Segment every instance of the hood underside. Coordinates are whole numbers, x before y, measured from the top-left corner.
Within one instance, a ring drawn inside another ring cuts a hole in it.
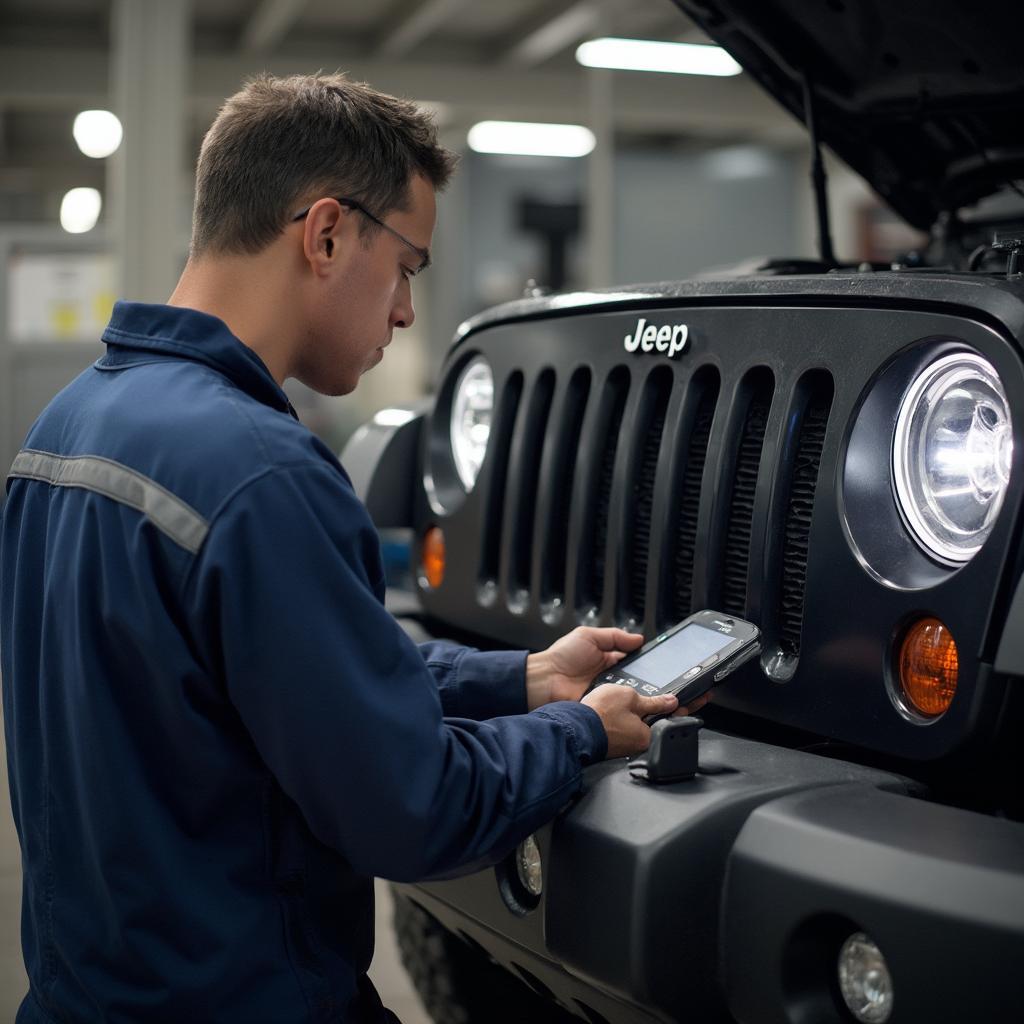
[[[802,0],[674,0],[679,7],[737,59],[752,76],[798,118],[804,120],[805,77],[810,88],[818,139],[862,175],[892,208],[914,226],[927,230],[942,212],[970,204],[995,192],[1024,173],[1024,10],[1018,3],[995,0]]]

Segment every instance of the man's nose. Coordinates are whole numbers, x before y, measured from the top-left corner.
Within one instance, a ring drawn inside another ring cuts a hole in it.
[[[411,293],[396,304],[392,311],[391,324],[394,327],[405,328],[411,327],[415,319],[415,313]]]

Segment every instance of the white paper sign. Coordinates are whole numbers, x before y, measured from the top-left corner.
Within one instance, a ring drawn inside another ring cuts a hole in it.
[[[94,254],[18,254],[11,257],[8,267],[9,337],[16,343],[42,343],[65,341],[97,342],[109,319],[115,298],[114,287],[114,264],[111,256]]]

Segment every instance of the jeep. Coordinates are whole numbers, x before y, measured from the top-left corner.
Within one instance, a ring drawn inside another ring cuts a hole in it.
[[[396,888],[399,943],[428,1010],[437,1021],[720,1022],[987,1022],[1024,1020],[1024,216],[1024,67],[1020,7],[999,1],[675,0],[810,130],[822,249],[818,261],[768,260],[757,272],[524,299],[479,314],[458,328],[432,399],[407,417],[384,416],[358,432],[342,457],[379,527],[411,529],[412,588],[390,598],[409,633],[538,651],[578,624],[618,625],[652,637],[697,610],[711,608],[758,624],[763,650],[716,688],[697,738],[697,774],[656,786],[614,760],[586,769],[583,795],[495,866],[467,877]],[[821,145],[854,167],[906,223],[928,233],[928,244],[891,264],[843,264],[830,251]]]

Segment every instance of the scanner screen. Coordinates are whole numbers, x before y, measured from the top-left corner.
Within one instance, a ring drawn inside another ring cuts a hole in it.
[[[695,623],[691,623],[629,664],[622,666],[621,671],[640,680],[661,688],[675,680],[686,671],[731,643],[736,638],[706,628]]]

